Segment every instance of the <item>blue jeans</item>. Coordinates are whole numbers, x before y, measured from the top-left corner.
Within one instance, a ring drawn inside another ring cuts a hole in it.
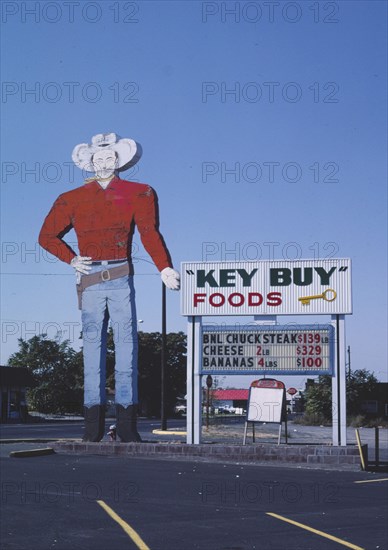
[[[89,286],[82,292],[82,321],[84,368],[84,406],[89,407],[105,403],[107,332],[109,318],[113,331],[115,350],[115,403],[125,407],[138,402],[137,382],[138,370],[137,361],[138,349],[136,311],[135,302],[135,291],[133,283],[133,275],[123,277]],[[90,273],[105,270],[110,266],[104,265],[92,266]],[[115,267],[122,264],[118,264],[110,267]]]

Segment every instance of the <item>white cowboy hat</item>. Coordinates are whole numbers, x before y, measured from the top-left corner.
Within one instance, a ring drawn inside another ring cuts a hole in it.
[[[142,152],[141,146],[133,140],[128,138],[121,138],[114,133],[107,134],[98,134],[92,137],[92,144],[82,143],[76,146],[72,153],[72,159],[76,166],[90,172],[95,172],[92,162],[92,156],[101,149],[107,148],[116,152],[118,161],[117,168],[118,171],[123,171],[136,164],[140,159]]]

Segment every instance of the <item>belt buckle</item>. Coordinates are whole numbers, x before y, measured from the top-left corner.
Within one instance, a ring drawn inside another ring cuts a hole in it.
[[[110,280],[110,274],[108,269],[101,271],[101,280],[105,282]]]

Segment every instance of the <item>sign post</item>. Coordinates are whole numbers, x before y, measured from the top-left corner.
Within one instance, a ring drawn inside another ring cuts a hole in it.
[[[329,374],[332,378],[333,445],[346,446],[345,314],[352,314],[351,287],[351,260],[346,258],[341,259],[307,260],[284,260],[245,262],[183,262],[181,269],[182,278],[181,313],[188,318],[187,407],[187,442],[193,444],[200,443],[202,418],[202,376],[212,374],[265,374],[278,375],[307,374],[312,375]],[[275,325],[277,315],[331,315],[331,323],[310,325]],[[254,321],[242,325],[226,326],[222,323],[202,326],[202,316],[238,316],[253,316]]]
[[[208,375],[206,379],[206,384],[207,388],[206,393],[206,428],[209,429],[209,419],[210,399],[210,390],[212,386],[212,376]]]
[[[188,332],[187,337],[188,341],[187,348],[187,444],[199,444],[201,439],[202,413],[201,409],[202,403],[202,388],[200,370],[200,345],[201,343],[200,336],[202,324],[202,318],[193,316],[188,318]]]
[[[294,413],[294,396],[296,395],[297,391],[297,389],[292,387],[288,389],[287,392],[291,397],[291,413]]]
[[[335,340],[335,365],[334,374],[332,378],[332,432],[333,445],[338,446],[346,446],[346,352],[345,329],[345,319],[344,315],[332,315],[332,323],[335,328],[336,339]]]

